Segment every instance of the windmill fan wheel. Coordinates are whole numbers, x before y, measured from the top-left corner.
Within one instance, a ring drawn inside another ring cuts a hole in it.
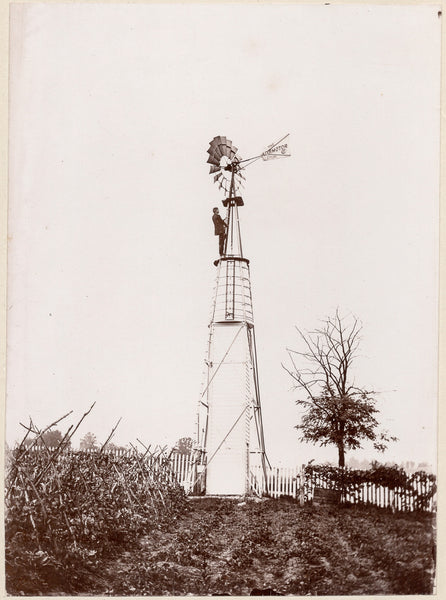
[[[234,193],[240,188],[242,176],[238,164],[242,159],[237,154],[238,148],[232,145],[232,141],[223,136],[216,136],[210,143],[209,149],[207,151],[209,155],[207,162],[211,165],[210,170],[210,174],[214,174],[214,182],[219,184],[219,189],[223,189],[227,195],[230,192],[232,173],[234,173]]]

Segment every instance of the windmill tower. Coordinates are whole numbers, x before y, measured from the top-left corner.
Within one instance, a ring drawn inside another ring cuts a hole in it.
[[[197,425],[198,446],[201,452],[202,464],[199,478],[206,495],[243,495],[252,493],[261,494],[266,490],[267,464],[261,408],[249,264],[249,260],[243,254],[239,215],[240,209],[245,204],[238,194],[246,162],[255,160],[261,156],[243,161],[237,154],[237,150],[225,136],[217,136],[210,142],[208,162],[215,181],[226,194],[222,203],[226,211],[225,219],[227,230],[220,258],[214,261],[216,268],[216,281],[209,327],[204,388],[200,397]]]

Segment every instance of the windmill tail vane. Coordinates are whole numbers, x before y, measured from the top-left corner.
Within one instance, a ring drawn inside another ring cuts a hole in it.
[[[268,146],[268,148],[261,154],[262,160],[267,160],[291,156],[289,146],[289,133],[277,142]]]

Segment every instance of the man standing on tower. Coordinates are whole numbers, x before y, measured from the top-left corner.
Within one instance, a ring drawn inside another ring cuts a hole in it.
[[[214,233],[219,236],[219,252],[220,256],[223,256],[224,250],[224,244],[226,237],[226,233],[227,223],[223,220],[219,214],[219,210],[216,206],[213,210],[213,214],[212,218],[214,225]]]

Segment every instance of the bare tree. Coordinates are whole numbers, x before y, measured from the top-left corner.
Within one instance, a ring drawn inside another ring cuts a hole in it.
[[[341,318],[338,309],[333,317],[326,317],[321,328],[305,333],[296,327],[305,347],[303,351],[287,349],[292,365],[291,369],[282,365],[294,381],[294,388],[303,394],[296,400],[296,404],[305,409],[301,422],[296,428],[301,432],[300,440],[325,445],[335,445],[338,450],[338,465],[345,467],[345,450],[361,448],[361,440],[371,440],[377,450],[384,451],[387,447],[386,442],[397,440],[384,432],[377,431],[379,425],[375,415],[379,412],[376,407],[375,392],[356,386],[351,377],[351,367],[356,357],[360,342],[361,324],[355,316],[349,319]],[[297,366],[298,360],[305,366]]]

